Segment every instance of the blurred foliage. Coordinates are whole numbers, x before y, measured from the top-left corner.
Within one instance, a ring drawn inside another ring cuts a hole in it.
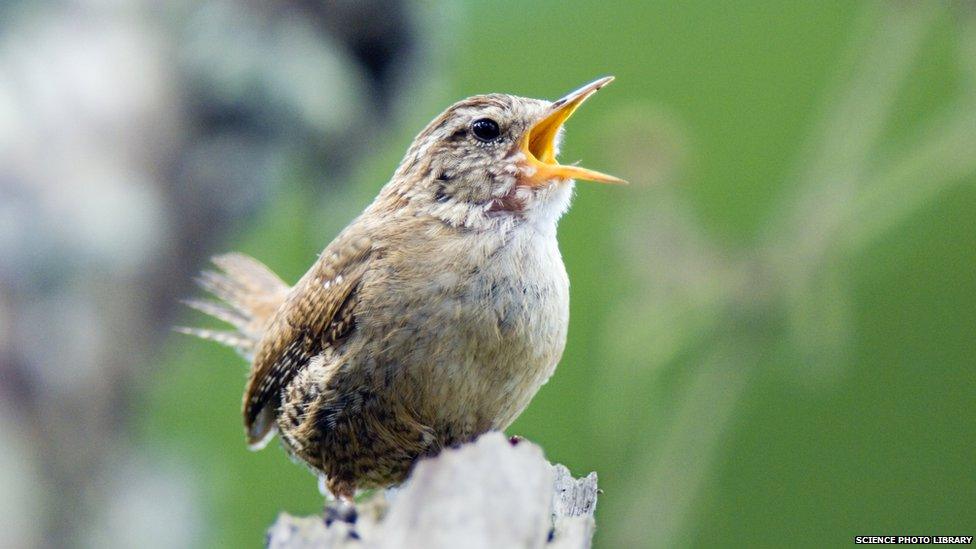
[[[414,132],[456,97],[495,91],[553,98],[602,74],[619,77],[572,120],[562,158],[623,176],[634,184],[624,189],[579,185],[575,205],[560,226],[560,241],[572,283],[572,317],[568,346],[560,368],[509,432],[531,438],[579,475],[596,469],[604,491],[598,511],[598,546],[823,545],[849,544],[852,535],[972,533],[976,525],[974,329],[976,325],[976,130],[976,13],[965,3],[852,2],[624,3],[619,2],[470,3],[449,16],[450,32],[435,7],[425,7],[426,25],[440,29],[444,81],[425,81],[399,106],[400,122],[375,140],[376,155],[362,159],[353,182],[322,205],[309,182],[329,175],[297,173],[261,222],[225,246],[258,256],[291,281],[297,278],[340,228],[358,213],[387,179]],[[174,336],[136,423],[147,450],[193,469],[212,528],[202,542],[208,546],[256,546],[277,512],[314,513],[322,506],[313,477],[274,448],[256,454],[245,451],[238,412],[245,368],[231,352]]]

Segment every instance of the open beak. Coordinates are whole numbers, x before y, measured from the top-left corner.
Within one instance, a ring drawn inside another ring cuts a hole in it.
[[[555,158],[555,140],[562,125],[584,101],[604,86],[613,81],[614,77],[608,76],[597,80],[580,88],[552,104],[550,112],[530,128],[521,139],[519,146],[525,157],[525,169],[520,179],[521,184],[534,187],[542,186],[554,179],[572,179],[606,183],[622,184],[627,182],[616,177],[573,165],[560,165]]]

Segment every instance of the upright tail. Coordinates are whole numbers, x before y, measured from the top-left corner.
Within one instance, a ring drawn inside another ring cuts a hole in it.
[[[211,258],[220,271],[204,271],[197,280],[198,284],[218,300],[194,299],[183,301],[186,305],[232,325],[236,330],[217,330],[177,326],[176,331],[220,343],[231,347],[248,360],[252,360],[255,349],[265,330],[268,320],[284,301],[291,288],[263,264],[247,255],[236,253],[230,253]]]

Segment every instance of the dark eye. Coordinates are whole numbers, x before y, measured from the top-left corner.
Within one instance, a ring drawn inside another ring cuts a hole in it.
[[[472,124],[471,129],[476,138],[486,142],[491,141],[499,137],[500,133],[500,129],[497,123],[493,120],[486,118],[475,120]]]

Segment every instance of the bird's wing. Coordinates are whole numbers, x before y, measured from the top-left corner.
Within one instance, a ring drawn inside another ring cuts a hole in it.
[[[273,435],[276,416],[281,403],[281,392],[296,374],[326,347],[333,346],[346,337],[352,328],[353,314],[357,300],[356,289],[365,270],[371,243],[368,238],[341,234],[322,254],[316,263],[296,285],[272,318],[264,335],[257,347],[251,373],[244,393],[243,412],[248,442],[252,448],[261,448]]]

